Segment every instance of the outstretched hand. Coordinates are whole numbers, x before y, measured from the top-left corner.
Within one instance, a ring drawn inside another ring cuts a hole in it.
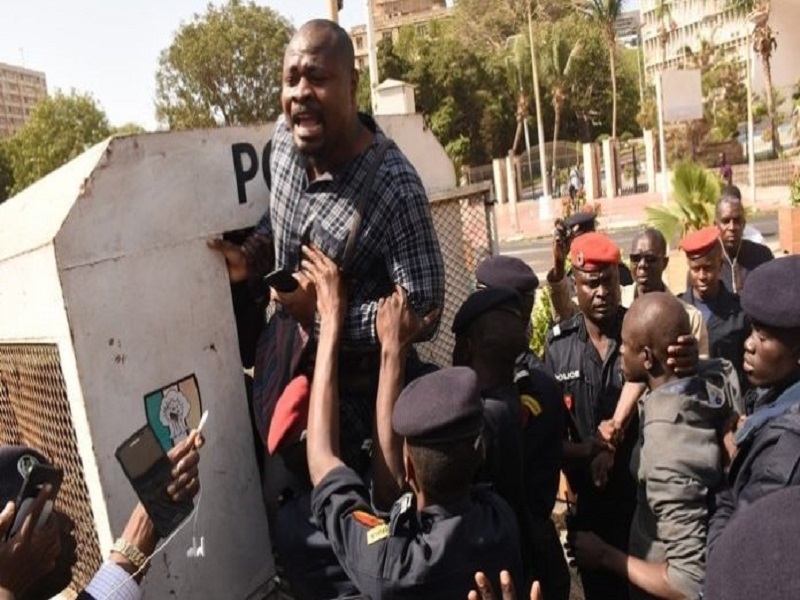
[[[479,571],[475,575],[475,581],[478,591],[471,590],[468,595],[468,600],[497,600],[497,597],[488,578],[484,573]],[[503,570],[500,574],[501,595],[500,600],[517,600],[514,584],[508,571]],[[530,592],[530,600],[543,600],[539,582],[535,581],[532,585]]]
[[[376,321],[376,330],[379,341],[384,348],[404,349],[423,337],[434,327],[438,319],[440,311],[436,307],[423,316],[418,316],[408,301],[407,291],[397,284],[392,295],[379,300]]]

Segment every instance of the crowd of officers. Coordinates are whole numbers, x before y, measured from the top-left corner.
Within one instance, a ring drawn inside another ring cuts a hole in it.
[[[742,238],[746,219],[737,189],[727,187],[717,205],[717,225],[687,234],[680,243],[688,266],[687,291],[675,297],[661,279],[668,262],[666,239],[650,228],[635,235],[627,262],[612,239],[595,231],[592,215],[579,215],[557,224],[553,242],[555,263],[547,278],[553,301],[553,320],[541,358],[528,349],[532,310],[539,279],[522,260],[499,255],[482,261],[475,272],[477,290],[466,299],[450,324],[456,339],[451,368],[404,371],[413,345],[437,315],[417,316],[401,287],[379,304],[376,329],[382,347],[370,470],[360,474],[343,463],[336,452],[338,401],[336,364],[345,294],[335,263],[313,248],[304,248],[303,269],[310,273],[317,290],[320,327],[305,444],[312,489],[310,517],[328,541],[338,563],[321,569],[306,557],[277,555],[295,595],[323,598],[313,579],[328,587],[342,568],[338,589],[372,598],[492,597],[491,588],[527,590],[535,580],[534,597],[570,598],[569,556],[577,563],[585,598],[738,598],[741,591],[727,582],[732,563],[714,556],[747,555],[748,549],[728,525],[762,496],[800,482],[800,256],[774,259],[766,247]],[[551,517],[556,500],[568,503],[566,555]],[[766,597],[782,597],[799,583],[796,576],[777,588],[771,583]],[[561,470],[569,483],[565,497],[558,497]]]

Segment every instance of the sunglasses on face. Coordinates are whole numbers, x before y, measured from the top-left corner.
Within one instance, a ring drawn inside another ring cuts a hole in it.
[[[637,264],[643,260],[644,260],[646,264],[651,265],[658,261],[661,257],[657,255],[651,254],[642,254],[636,253],[630,255],[630,259],[633,264]]]

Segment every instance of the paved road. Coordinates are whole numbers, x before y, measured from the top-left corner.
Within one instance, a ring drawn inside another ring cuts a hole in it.
[[[539,240],[502,243],[500,250],[501,254],[519,257],[524,260],[541,276],[547,272],[552,265],[552,259],[551,240]],[[768,246],[777,241],[778,224],[776,212],[760,214],[747,223],[759,230],[764,237]],[[611,236],[620,247],[628,253],[632,240],[639,228],[629,229],[612,231]]]

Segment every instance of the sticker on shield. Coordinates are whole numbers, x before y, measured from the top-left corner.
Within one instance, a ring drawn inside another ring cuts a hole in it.
[[[198,426],[202,412],[202,406],[196,376],[193,374],[145,395],[144,401],[147,420],[163,448],[167,451],[187,437],[190,431]]]

